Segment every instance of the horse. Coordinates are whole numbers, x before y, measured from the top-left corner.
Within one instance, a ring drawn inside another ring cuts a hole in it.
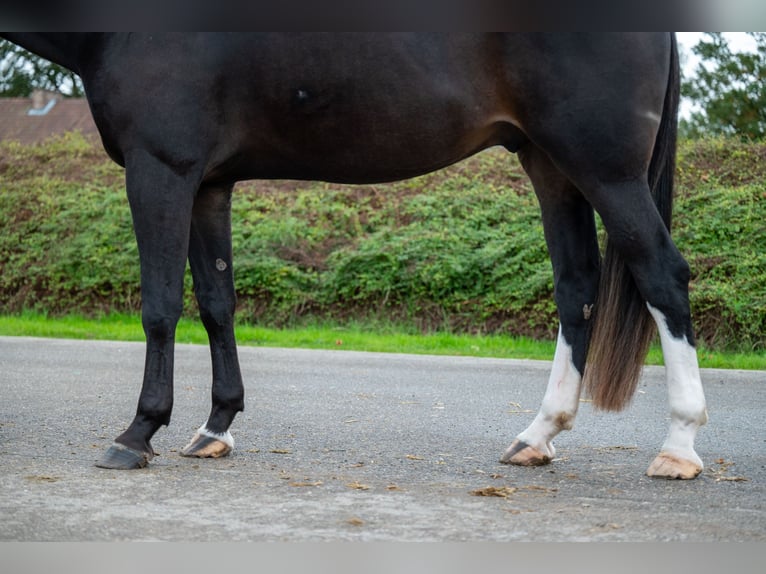
[[[658,331],[665,362],[671,420],[668,435],[646,472],[651,477],[690,479],[699,475],[704,465],[693,448],[697,430],[708,420],[688,302],[689,267],[670,237],[679,94],[679,62],[673,33],[4,33],[5,38],[80,75],[106,153],[126,170],[126,189],[139,250],[143,325],[146,341],[145,370],[135,418],[95,464],[108,469],[141,469],[155,456],[150,440],[161,427],[169,424],[173,402],[174,335],[182,309],[183,277],[187,257],[212,358],[212,406],[209,417],[180,454],[199,458],[227,456],[235,445],[229,428],[245,401],[234,331],[235,297],[231,240],[231,200],[234,182],[247,179],[296,179],[358,184],[406,179],[448,166],[493,145],[517,153],[538,199],[552,267],[559,324],[552,369],[538,413],[501,456],[500,463],[544,466],[554,458],[553,437],[573,426],[582,389],[587,389],[596,408],[615,411],[625,408],[634,393],[650,341]],[[603,256],[597,240],[595,214],[599,215],[609,237]]]

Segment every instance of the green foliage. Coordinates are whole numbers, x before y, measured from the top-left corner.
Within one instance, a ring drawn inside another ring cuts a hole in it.
[[[692,50],[703,59],[693,76],[682,84],[682,94],[692,99],[699,108],[691,113],[690,118],[681,120],[681,131],[688,137],[698,137],[705,135],[734,135],[762,140],[766,134],[766,32],[749,32],[756,42],[756,52],[733,52],[721,33],[708,33]]]
[[[289,329],[239,324],[236,328],[237,341],[239,345],[289,348],[302,348],[397,353],[549,360],[554,355],[555,340],[535,340],[524,337],[511,337],[499,334],[487,335],[461,334],[442,331],[425,334],[420,333],[410,325],[379,321],[350,322],[342,327],[334,322],[308,321],[302,327]],[[0,315],[0,335],[131,341],[145,341],[139,314],[111,313],[90,319],[75,315],[51,316],[27,311],[18,315]],[[697,351],[702,368],[766,370],[766,352],[737,353],[714,351],[701,347]],[[206,344],[208,339],[201,322],[194,318],[182,318],[177,327],[176,339],[178,343]],[[658,344],[651,348],[647,358],[647,364],[662,365],[664,360]]]
[[[234,271],[241,320],[266,326],[301,325],[321,319],[347,325],[360,321],[407,324],[420,331],[444,330],[553,338],[557,328],[550,264],[545,247],[537,202],[515,156],[495,148],[445,170],[409,181],[373,186],[351,186],[285,181],[257,181],[238,185],[233,200]],[[75,134],[34,146],[0,143],[0,313],[16,313],[31,310],[52,315],[136,312],[140,306],[138,260],[121,169],[110,162],[99,148]],[[766,209],[766,145],[723,138],[684,142],[680,148],[674,237],[692,267],[691,302],[698,337],[706,347],[762,351],[766,348]],[[195,314],[191,281],[187,274],[187,315]]]
[[[77,134],[71,134],[42,146],[25,147],[12,143],[4,143],[0,171],[2,182],[0,189],[0,292],[5,310],[29,308],[43,311],[62,312],[71,309],[135,309],[139,304],[136,285],[138,280],[137,255],[128,208],[123,191],[116,186],[104,187],[98,185],[98,181],[119,181],[119,170],[104,165],[103,154]],[[73,164],[84,167],[83,171],[72,172]],[[98,165],[89,166],[94,159]]]
[[[677,195],[674,236],[679,247],[691,266],[690,300],[698,337],[711,347],[731,346],[736,340],[736,348],[766,351],[766,179],[763,172],[766,165],[766,145],[758,146],[720,137],[682,145],[679,155],[679,191]],[[696,187],[688,187],[693,179]]]
[[[63,67],[37,56],[6,40],[0,39],[0,97],[28,97],[34,89],[41,89],[58,92],[73,97],[82,97],[84,93],[82,83],[79,76]]]
[[[552,335],[556,330],[551,275],[537,205],[526,180],[520,180],[517,160],[505,152],[496,149],[443,172],[408,181],[385,185],[352,187],[324,184],[298,184],[285,193],[264,192],[264,182],[240,185],[233,206],[235,266],[235,279],[243,314],[252,320],[290,324],[308,313],[343,320],[359,317],[391,317],[416,322],[424,329],[447,327],[478,331],[505,329],[518,334]],[[496,186],[493,181],[514,181],[513,186]]]
[[[351,247],[337,251],[330,257],[331,269],[325,284],[335,303],[351,301],[383,310],[387,308],[404,308],[413,315],[436,314],[432,321],[443,321],[453,325],[492,320],[509,322],[511,316],[523,322],[521,330],[547,334],[556,311],[551,304],[534,308],[538,301],[551,301],[552,279],[538,210],[533,195],[518,195],[510,189],[500,190],[485,186],[480,179],[446,181],[444,187],[412,197],[400,207],[406,223],[396,228],[386,227],[366,236]]]

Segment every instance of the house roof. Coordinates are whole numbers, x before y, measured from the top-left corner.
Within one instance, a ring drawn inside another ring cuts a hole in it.
[[[29,111],[33,108],[33,98],[0,98],[0,140],[15,140],[25,144],[37,143],[54,135],[60,134],[68,131],[79,130],[85,135],[97,135],[97,130],[88,106],[87,101],[83,98],[64,98],[59,96],[55,100],[55,104],[46,106],[50,106],[46,113],[39,115],[29,115]]]

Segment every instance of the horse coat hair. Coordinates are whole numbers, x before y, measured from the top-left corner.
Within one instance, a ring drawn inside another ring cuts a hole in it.
[[[145,374],[135,417],[98,464],[110,468],[143,467],[153,455],[150,438],[171,420],[174,331],[182,309],[183,272],[188,257],[203,322],[209,334],[213,368],[212,409],[209,418],[182,453],[189,456],[224,456],[234,445],[228,428],[245,403],[232,322],[235,308],[230,231],[230,199],[235,181],[257,178],[314,179],[347,183],[381,182],[411,177],[447,166],[495,144],[517,152],[538,196],[553,271],[560,330],[551,376],[539,413],[501,458],[513,464],[544,464],[554,456],[552,437],[573,424],[584,378],[598,408],[621,410],[633,394],[656,325],[666,359],[671,415],[670,433],[647,473],[654,476],[692,478],[703,466],[692,445],[697,430],[707,417],[696,357],[688,301],[689,268],[670,237],[679,78],[675,35],[666,33],[294,33],[52,34],[6,33],[4,37],[79,74],[107,153],[126,170],[126,184],[140,255],[143,324],[147,341]],[[595,213],[599,214],[610,237],[603,262],[596,241]]]

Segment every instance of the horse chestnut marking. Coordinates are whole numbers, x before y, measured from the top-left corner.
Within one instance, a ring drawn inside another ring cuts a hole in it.
[[[221,271],[225,271],[228,267],[226,262],[222,259],[218,258],[215,263],[217,270]]]

